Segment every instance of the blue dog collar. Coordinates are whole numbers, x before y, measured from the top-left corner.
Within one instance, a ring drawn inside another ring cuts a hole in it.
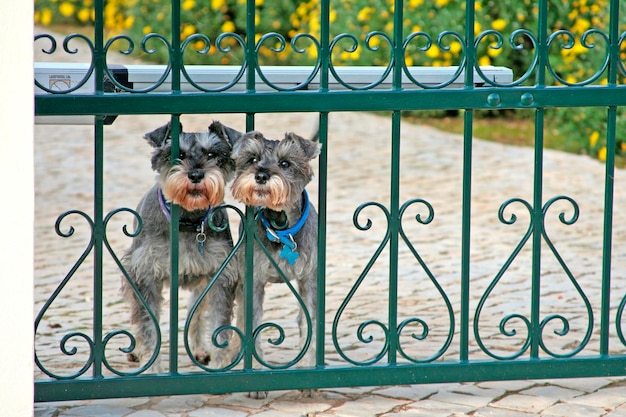
[[[303,189],[303,203],[303,213],[299,220],[291,227],[287,229],[275,230],[270,223],[261,210],[259,210],[259,218],[266,231],[266,235],[269,240],[276,243],[282,243],[283,247],[280,253],[280,257],[287,260],[290,265],[294,265],[299,256],[300,255],[296,252],[297,246],[293,236],[301,230],[307,219],[310,211],[310,202],[307,191]]]

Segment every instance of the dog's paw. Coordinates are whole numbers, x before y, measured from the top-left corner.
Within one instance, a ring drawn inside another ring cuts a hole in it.
[[[300,392],[301,397],[308,398],[312,398],[317,391],[316,389],[302,389],[304,390],[299,390]]]
[[[203,365],[208,365],[211,359],[211,355],[210,354],[205,352],[200,352],[202,353],[196,353],[194,354],[194,358],[200,363]]]
[[[247,394],[248,398],[255,399],[266,399],[268,395],[268,391],[258,391],[254,392],[250,392]]]

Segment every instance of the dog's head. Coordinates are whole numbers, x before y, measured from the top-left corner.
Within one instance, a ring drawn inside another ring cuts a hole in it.
[[[291,205],[299,203],[303,190],[313,177],[313,170],[309,162],[320,153],[320,145],[317,141],[317,136],[310,140],[301,137],[293,133],[287,133],[282,140],[270,140],[265,138],[261,132],[253,131],[243,135],[234,143],[232,155],[235,161],[236,168],[235,179],[232,186],[232,193],[234,198],[247,205],[266,207],[276,211],[280,211]]]
[[[179,157],[172,166],[170,161],[172,143],[171,132],[173,127],[169,123],[151,132],[147,133],[144,137],[155,149],[152,155],[152,167],[159,175],[158,180],[164,196],[167,200],[177,204],[188,211],[203,210],[221,203],[224,198],[225,186],[231,177],[234,169],[234,162],[231,157],[232,144],[241,134],[232,129],[227,127],[216,121],[211,124],[206,132],[183,132],[181,124],[179,138]]]

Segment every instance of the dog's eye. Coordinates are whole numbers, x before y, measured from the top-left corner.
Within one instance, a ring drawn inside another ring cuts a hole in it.
[[[209,151],[209,153],[208,151],[206,155],[207,157],[207,158],[211,159],[215,157],[216,156],[214,152]]]
[[[179,158],[177,159],[183,160],[185,159],[187,155],[186,154],[183,150],[179,151]]]
[[[259,160],[256,156],[252,156],[252,158],[251,156],[247,162],[249,164],[256,164]]]
[[[286,169],[290,167],[290,165],[289,161],[283,160],[279,162],[279,166],[283,169]]]

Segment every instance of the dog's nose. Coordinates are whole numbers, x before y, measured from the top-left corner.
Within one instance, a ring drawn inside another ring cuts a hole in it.
[[[259,184],[264,184],[269,180],[269,176],[267,172],[263,171],[257,171],[255,175],[255,181]]]
[[[188,172],[188,177],[191,181],[193,183],[198,183],[202,181],[204,177],[204,171],[195,169]]]

